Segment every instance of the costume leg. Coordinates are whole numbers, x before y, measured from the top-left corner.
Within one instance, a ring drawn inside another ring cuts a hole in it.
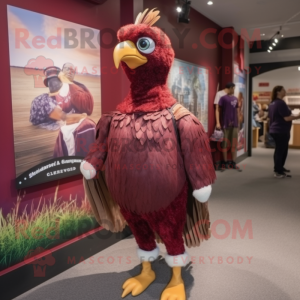
[[[172,268],[173,274],[169,283],[163,292],[161,298],[161,300],[173,299],[184,300],[186,299],[184,283],[181,277],[181,268],[189,263],[189,258],[184,248],[184,243],[182,235],[184,226],[186,221],[186,210],[188,190],[188,184],[186,183],[178,197],[165,209],[151,214],[147,214],[147,219],[152,229],[156,231],[165,244],[167,250],[167,254],[165,259],[168,265]]]
[[[133,234],[140,249],[141,249],[145,251],[151,251],[157,248],[157,246],[155,240],[155,236],[153,231],[146,220],[144,219],[142,215],[138,215],[121,208],[121,212],[128,224]]]
[[[159,254],[159,250],[155,242],[155,236],[153,231],[147,222],[143,217],[143,215],[138,215],[127,211],[121,208],[121,212],[128,224],[136,240],[139,247],[137,252],[138,256],[142,262],[142,270],[140,275],[131,278],[125,281],[123,285],[124,290],[122,296],[123,298],[130,293],[134,296],[141,294],[155,279],[155,274],[151,267],[151,261],[153,261],[157,258]]]
[[[149,224],[153,231],[157,232],[157,233],[165,244],[168,254],[174,256],[183,254],[185,252],[184,247],[184,241],[182,236],[184,227],[186,220],[186,212],[187,198],[188,186],[186,182],[184,186],[178,197],[166,208],[154,213],[150,213],[145,216]]]

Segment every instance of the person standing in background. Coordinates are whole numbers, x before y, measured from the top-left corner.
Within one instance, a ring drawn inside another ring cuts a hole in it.
[[[232,168],[241,171],[239,167],[236,164],[237,151],[238,135],[238,99],[234,95],[235,87],[235,83],[227,83],[226,87],[228,91],[228,94],[220,98],[218,106],[219,110],[219,114],[221,117],[221,127],[224,131],[223,153],[225,164],[226,169]],[[232,160],[228,162],[228,156],[227,149],[231,149]]]
[[[229,93],[229,89],[226,87],[230,84],[227,84],[225,89],[222,90],[218,92],[217,93],[215,97],[214,104],[215,104],[215,108],[216,124],[216,129],[221,130],[221,125],[219,111],[219,102],[221,98]]]
[[[290,133],[293,120],[300,119],[300,114],[296,116],[293,116],[291,111],[283,99],[286,95],[286,92],[283,86],[275,86],[272,92],[271,104],[269,105],[269,109],[270,127],[269,132],[273,138],[275,142],[274,163],[274,177],[279,179],[288,177],[292,176],[285,174],[291,171],[284,168],[285,164],[288,153],[289,142],[290,138]]]

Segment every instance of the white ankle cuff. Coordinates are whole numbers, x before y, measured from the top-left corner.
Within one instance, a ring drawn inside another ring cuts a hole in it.
[[[150,251],[145,251],[139,248],[137,250],[137,254],[140,260],[146,262],[151,262],[157,259],[159,255],[159,249],[157,246],[154,250]]]
[[[186,253],[180,255],[174,256],[173,256],[166,254],[165,259],[166,263],[171,267],[183,267],[187,265],[190,261],[190,257],[189,257],[188,253],[184,252]]]

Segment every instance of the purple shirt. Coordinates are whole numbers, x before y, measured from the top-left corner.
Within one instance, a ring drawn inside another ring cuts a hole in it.
[[[238,126],[237,107],[238,109],[238,100],[235,96],[225,95],[219,100],[219,105],[222,109],[222,127],[225,129],[229,127],[233,127],[237,128]]]
[[[269,106],[270,129],[269,132],[272,133],[290,133],[292,123],[290,120],[289,122],[285,121],[284,117],[287,117],[292,115],[291,111],[283,99],[275,99]]]

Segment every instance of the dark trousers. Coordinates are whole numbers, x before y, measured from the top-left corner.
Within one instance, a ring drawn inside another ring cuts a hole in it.
[[[264,135],[264,123],[263,122],[259,122],[259,123],[261,126],[259,129],[259,137]]]
[[[271,135],[273,138],[275,142],[274,162],[274,171],[278,173],[283,173],[283,169],[285,164],[288,153],[289,142],[290,138],[290,133],[272,133]]]

